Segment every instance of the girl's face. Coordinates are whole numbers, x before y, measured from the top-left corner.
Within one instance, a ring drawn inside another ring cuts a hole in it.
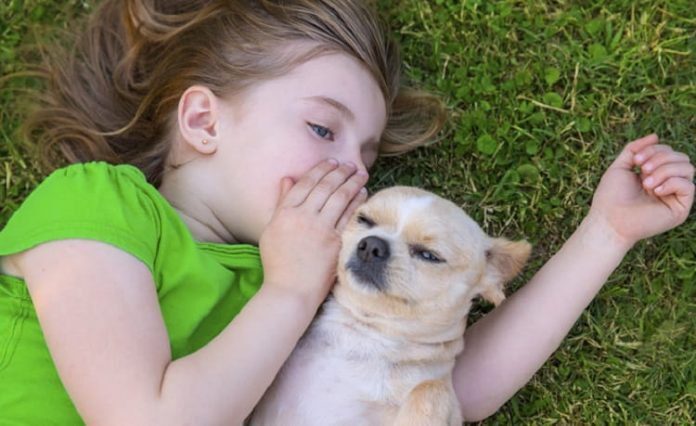
[[[284,76],[257,84],[233,100],[220,99],[218,135],[219,145],[208,166],[217,185],[214,196],[207,200],[212,210],[238,242],[257,243],[264,227],[270,221],[279,197],[281,179],[287,175],[296,181],[314,166],[327,158],[334,158],[342,162],[352,162],[362,170],[370,169],[377,157],[380,138],[386,123],[386,109],[384,97],[372,75],[355,59],[345,54],[336,53],[320,56],[303,63]]]

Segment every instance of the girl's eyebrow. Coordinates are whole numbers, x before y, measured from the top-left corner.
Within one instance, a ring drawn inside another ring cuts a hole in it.
[[[355,117],[352,111],[346,106],[342,103],[330,97],[322,96],[313,96],[302,98],[302,100],[305,100],[322,103],[330,106],[335,109],[350,121],[354,121]]]

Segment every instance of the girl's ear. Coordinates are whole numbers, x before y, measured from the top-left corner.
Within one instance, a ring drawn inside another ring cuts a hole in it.
[[[531,245],[525,241],[511,241],[504,238],[496,238],[491,240],[491,247],[486,251],[487,259],[487,263],[482,282],[481,296],[485,299],[497,306],[506,298],[503,291],[504,284],[516,276],[522,269],[526,263],[531,252]]]
[[[220,104],[217,97],[206,87],[199,85],[195,85],[188,88],[182,95],[179,101],[178,110],[178,128],[184,143],[194,150],[202,154],[213,154],[217,148],[217,133],[219,112]]]

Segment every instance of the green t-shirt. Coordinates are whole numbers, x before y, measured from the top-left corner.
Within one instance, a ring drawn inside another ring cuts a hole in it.
[[[173,358],[177,359],[193,352],[205,345],[223,330],[261,286],[263,274],[258,248],[247,244],[231,245],[196,242],[174,209],[154,187],[147,182],[142,172],[133,166],[93,162],[72,165],[55,171],[32,192],[0,232],[0,257],[23,251],[47,241],[74,238],[96,240],[113,245],[135,256],[149,268],[154,280],[161,310],[168,333]],[[0,272],[0,424],[42,425],[82,423],[60,380],[49,353],[24,281]]]

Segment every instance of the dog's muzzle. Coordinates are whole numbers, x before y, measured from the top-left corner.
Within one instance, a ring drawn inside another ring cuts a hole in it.
[[[346,268],[362,283],[372,286],[380,291],[386,289],[386,269],[390,256],[390,248],[388,242],[376,236],[368,236],[359,241],[355,252],[346,265]]]

